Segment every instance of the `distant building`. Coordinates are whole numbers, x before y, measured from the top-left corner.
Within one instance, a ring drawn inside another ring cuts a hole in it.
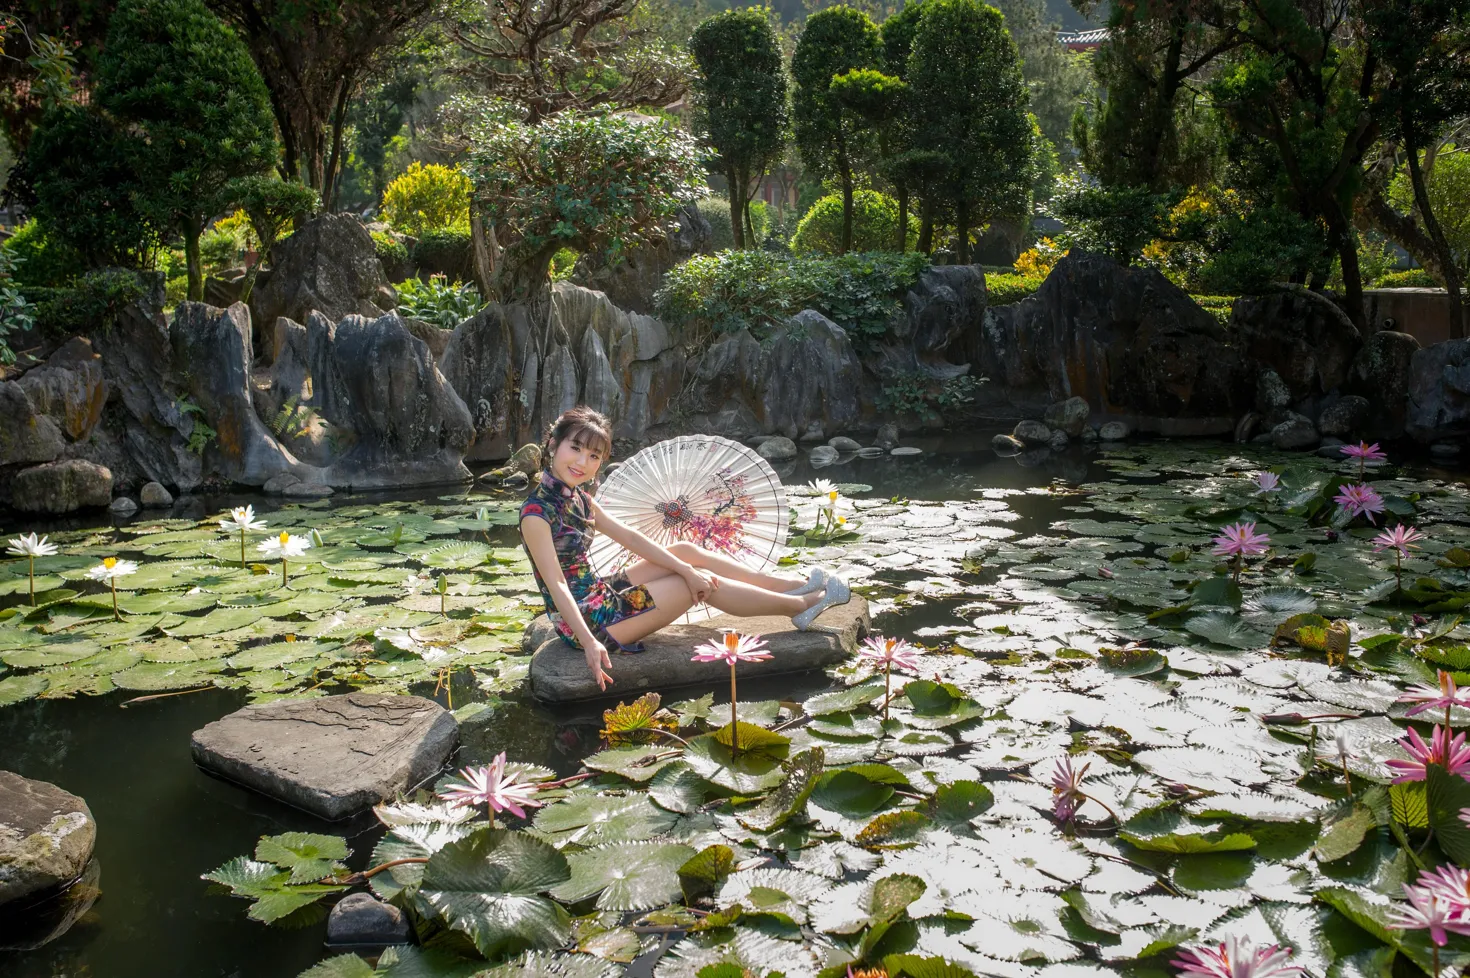
[[[1066,31],[1058,33],[1058,42],[1071,51],[1079,52],[1094,51],[1108,38],[1110,31],[1106,28],[1100,28],[1080,31]]]

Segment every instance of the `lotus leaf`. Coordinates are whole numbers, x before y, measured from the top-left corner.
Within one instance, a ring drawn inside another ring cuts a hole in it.
[[[376,865],[407,859],[427,858],[450,843],[465,838],[473,828],[458,821],[434,821],[395,825],[374,848],[371,861]],[[392,867],[374,876],[370,882],[374,891],[384,900],[393,900],[404,888],[415,887],[422,881],[425,863],[404,863]],[[457,811],[467,817],[475,815],[472,810],[462,808]]]
[[[380,973],[356,953],[348,953],[329,958],[300,974],[297,978],[372,978]]]
[[[20,676],[8,676],[0,679],[0,707],[12,705],[34,697],[46,690],[49,679],[44,673]]]
[[[829,772],[818,777],[810,793],[812,804],[849,818],[859,818],[870,815],[886,805],[893,796],[893,788],[886,784],[877,783],[862,774],[849,769]]]

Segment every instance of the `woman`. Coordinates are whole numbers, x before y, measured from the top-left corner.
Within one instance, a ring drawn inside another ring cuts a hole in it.
[[[826,608],[849,601],[851,591],[843,581],[817,568],[806,583],[797,578],[756,572],[726,557],[684,541],[664,547],[607,514],[586,490],[611,452],[611,425],[606,417],[584,406],[564,412],[552,426],[543,453],[544,472],[520,511],[520,532],[548,612],[562,638],[582,651],[601,690],[612,682],[609,651],[640,652],[640,640],[682,616],[694,604],[705,603],[727,614],[742,616],[787,615],[803,631]],[[592,569],[587,551],[595,528],[642,559],[609,578],[599,578]]]

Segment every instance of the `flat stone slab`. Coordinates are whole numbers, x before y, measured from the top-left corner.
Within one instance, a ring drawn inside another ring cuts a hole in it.
[[[611,655],[613,684],[605,691],[599,689],[588,668],[583,654],[562,639],[546,615],[539,616],[527,627],[522,644],[524,654],[533,654],[530,670],[531,692],[544,702],[568,702],[616,696],[626,701],[648,691],[691,685],[722,686],[728,683],[729,669],[723,662],[703,663],[690,661],[695,647],[729,629],[763,636],[774,657],[767,661],[739,665],[741,678],[812,670],[843,661],[855,653],[858,641],[867,633],[869,625],[868,603],[855,594],[847,604],[826,610],[807,632],[798,631],[787,617],[739,618],[721,615],[699,624],[671,625],[643,640],[646,650],[639,654]]]
[[[0,906],[19,900],[40,896],[81,876],[91,857],[96,840],[96,826],[85,800],[49,783],[31,780],[10,772],[0,771]]]
[[[192,756],[201,768],[328,820],[339,820],[412,789],[437,773],[459,742],[458,726],[452,715],[436,703],[423,697],[358,693],[303,700],[286,700],[245,707],[193,733]]]

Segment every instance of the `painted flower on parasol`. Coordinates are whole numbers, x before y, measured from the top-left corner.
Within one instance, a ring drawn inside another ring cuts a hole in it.
[[[9,539],[8,555],[26,557],[29,561],[29,581],[30,605],[35,606],[35,558],[40,557],[53,556],[59,552],[59,547],[49,542],[47,536],[39,536],[34,533]]]
[[[1401,523],[1383,531],[1373,538],[1372,542],[1375,553],[1391,548],[1395,551],[1395,565],[1397,589],[1402,592],[1401,562],[1403,558],[1409,556],[1410,549],[1417,549],[1418,541],[1424,539],[1424,533],[1414,528]]]
[[[917,673],[919,667],[918,658],[922,650],[903,639],[873,635],[866,639],[858,651],[860,658],[882,665],[885,671],[885,694],[883,706],[883,720],[888,720],[888,707],[891,696],[891,673],[894,666],[902,670]]]
[[[283,585],[288,581],[288,558],[300,557],[311,545],[310,540],[282,531],[278,537],[273,537],[258,544],[258,550],[269,559],[279,558],[282,565]]]
[[[219,526],[223,531],[233,533],[238,531],[240,540],[240,553],[241,567],[245,567],[246,559],[246,552],[245,548],[247,532],[264,530],[267,524],[264,520],[256,520],[254,514],[252,506],[232,508],[229,517],[219,520]]]
[[[1233,558],[1234,580],[1238,583],[1245,556],[1266,554],[1270,541],[1269,535],[1262,533],[1256,533],[1256,522],[1242,522],[1221,528],[1221,535],[1214,538],[1215,547],[1214,554]]]
[[[732,752],[738,751],[738,737],[736,667],[737,662],[756,662],[769,660],[775,657],[765,647],[766,641],[759,635],[743,635],[734,631],[726,631],[720,639],[708,641],[697,647],[691,659],[697,662],[708,662],[723,661],[729,664],[731,691],[731,739]]]
[[[110,584],[115,621],[120,619],[117,597],[117,579],[137,572],[139,565],[133,561],[121,560],[115,557],[106,557],[101,564],[90,569],[86,574],[89,579],[100,582],[105,581]]]

